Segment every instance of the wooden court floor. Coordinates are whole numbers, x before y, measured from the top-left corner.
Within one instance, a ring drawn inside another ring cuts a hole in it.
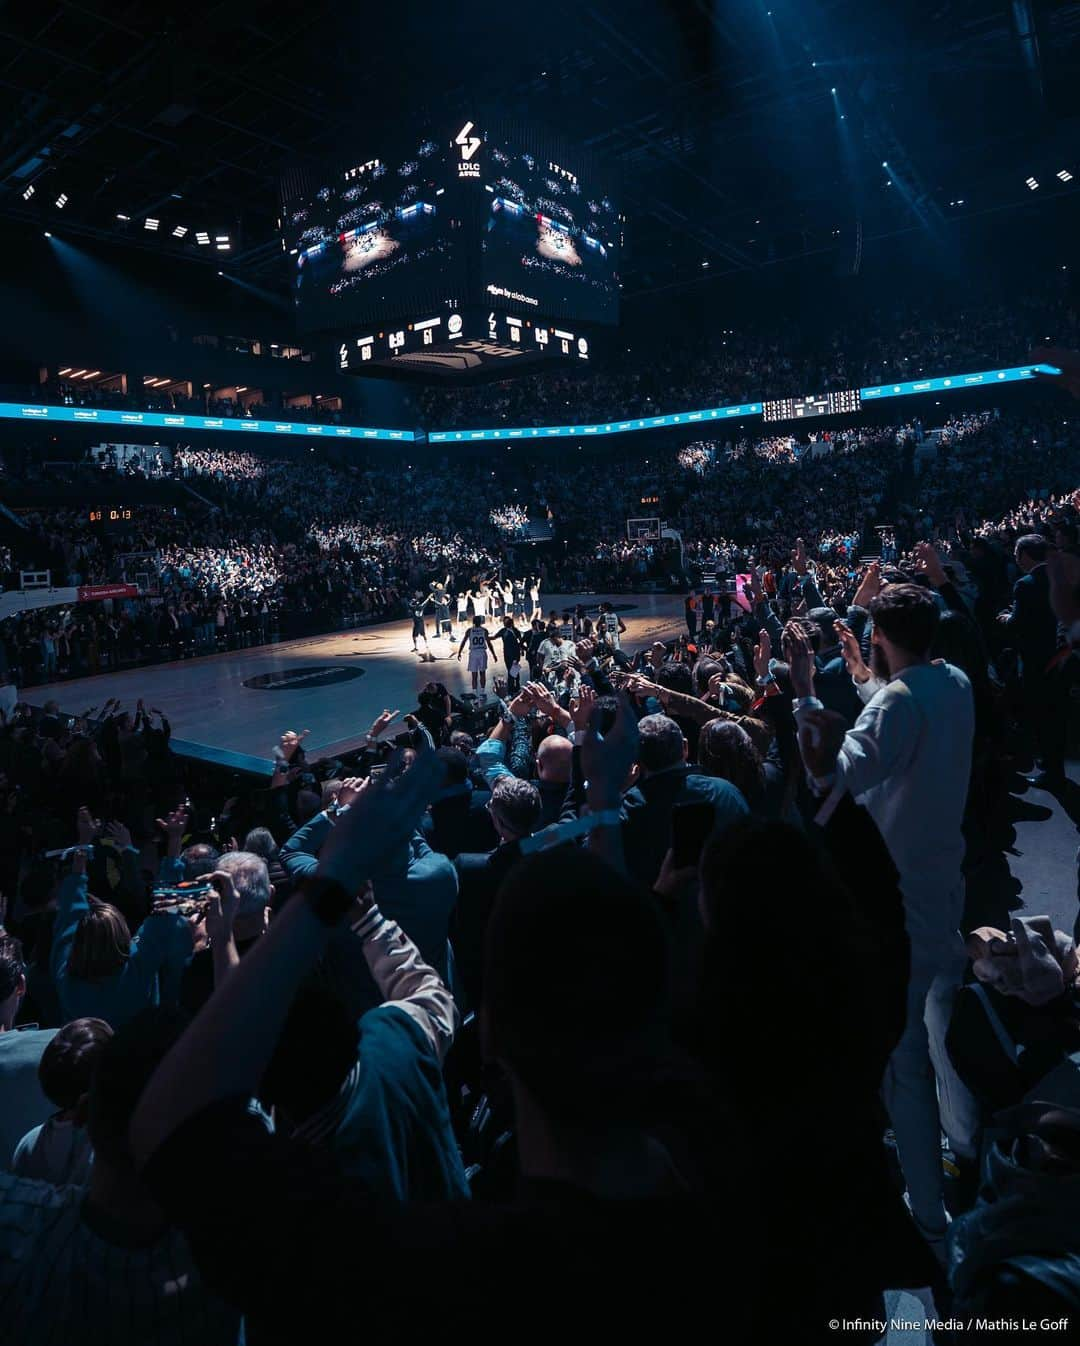
[[[430,680],[442,682],[454,695],[470,688],[465,658],[459,663],[455,656],[461,630],[453,642],[433,637],[434,623],[429,621],[429,639],[436,662],[421,662],[411,650],[411,621],[405,620],[288,642],[115,672],[28,689],[25,699],[36,706],[55,698],[65,713],[76,714],[116,696],[125,708],[133,710],[138,699],[165,712],[176,740],[190,742],[253,769],[257,759],[268,767],[274,745],[283,729],[311,730],[305,746],[312,758],[354,742],[384,708],[414,710],[418,691]],[[684,628],[682,598],[674,595],[623,595],[610,596],[627,626],[623,648],[633,651],[657,638],[670,638]],[[544,612],[566,605],[560,596],[543,595]],[[604,594],[586,600],[592,615]],[[495,675],[505,671],[501,663],[493,668]]]

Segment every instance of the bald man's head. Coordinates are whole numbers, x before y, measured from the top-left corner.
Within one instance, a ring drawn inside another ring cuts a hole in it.
[[[538,776],[542,781],[566,784],[570,782],[572,770],[572,746],[569,740],[561,735],[550,735],[542,741],[537,751],[537,764]]]

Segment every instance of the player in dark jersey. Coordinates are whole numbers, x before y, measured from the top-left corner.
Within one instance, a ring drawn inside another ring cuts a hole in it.
[[[469,648],[469,658],[468,667],[471,677],[473,690],[485,688],[489,651],[493,661],[497,663],[498,658],[490,637],[484,625],[483,617],[478,615],[473,618],[473,625],[467,630],[460,643],[457,657],[459,661],[467,644]]]
[[[417,645],[417,639],[423,640],[423,647],[422,658],[427,659],[432,658],[427,638],[425,615],[430,602],[429,598],[416,591],[413,596],[411,604],[412,626],[412,649],[414,653],[421,653]]]
[[[599,633],[613,652],[621,649],[621,635],[627,631],[626,625],[614,610],[613,606],[609,601],[601,602],[598,624]]]
[[[507,670],[507,681],[508,691],[515,693],[520,690],[520,666],[526,634],[519,631],[515,625],[512,614],[508,612],[504,614],[502,628],[495,633],[495,639],[502,641],[503,660]]]

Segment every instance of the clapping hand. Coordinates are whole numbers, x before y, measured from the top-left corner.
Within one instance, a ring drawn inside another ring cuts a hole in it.
[[[588,726],[596,707],[597,695],[595,689],[585,684],[581,684],[575,697],[571,699],[569,708],[572,722],[576,731],[583,732]]]
[[[786,638],[791,686],[795,698],[813,697],[815,664],[812,646],[809,639],[804,633],[793,626],[789,626],[785,634]]]
[[[231,875],[224,871],[214,871],[206,876],[205,881],[213,885],[215,892],[208,897],[205,918],[206,931],[213,942],[226,941],[231,936],[236,913],[239,906],[239,897]]]
[[[340,815],[336,826],[329,832],[318,858],[317,875],[335,880],[353,894],[358,894],[364,884],[381,865],[410,839],[427,805],[435,798],[445,781],[445,766],[434,751],[426,749],[417,753],[415,762],[405,771],[397,775],[393,759],[390,769],[364,788],[348,810]]]
[[[121,821],[111,821],[105,829],[105,836],[120,850],[125,850],[132,847],[132,837],[130,831]]]
[[[528,682],[525,689],[529,694],[534,705],[543,713],[550,715],[557,709],[557,704],[551,691],[543,684],[536,682]]]
[[[184,810],[180,809],[168,813],[164,819],[159,818],[155,820],[158,828],[166,834],[168,853],[173,856],[179,855],[182,838],[187,822],[187,815]]]
[[[859,643],[848,623],[840,618],[834,621],[834,629],[840,643],[841,652],[847,671],[857,683],[863,683],[869,680],[872,675],[869,667],[865,664]]]
[[[920,541],[915,548],[916,565],[920,572],[925,574],[931,584],[937,589],[949,581],[939,554],[933,544],[928,541]]]
[[[354,803],[368,783],[364,778],[349,777],[343,779],[336,802],[339,809],[344,809]]]
[[[880,562],[874,561],[866,569],[862,576],[858,587],[852,601],[853,605],[863,607],[868,606],[869,602],[881,592],[881,569]]]
[[[768,674],[772,655],[771,638],[767,629],[763,628],[759,630],[758,642],[754,647],[753,655],[755,672],[759,678],[765,678]]]
[[[520,690],[508,704],[508,710],[511,715],[519,719],[523,718],[527,715],[533,704],[533,695],[530,689],[534,684],[528,684]]]

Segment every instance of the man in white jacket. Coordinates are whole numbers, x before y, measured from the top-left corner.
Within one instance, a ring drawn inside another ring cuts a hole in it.
[[[789,653],[801,753],[816,793],[827,797],[821,811],[825,818],[845,791],[866,807],[879,828],[899,872],[912,954],[906,1027],[887,1070],[882,1090],[895,1133],[913,1215],[923,1235],[939,1247],[948,1221],[944,1205],[940,1134],[942,1124],[957,1154],[969,1159],[974,1156],[975,1103],[953,1070],[943,1044],[954,997],[966,963],[959,929],[964,899],[962,825],[971,767],[975,709],[970,684],[963,671],[929,657],[940,614],[932,594],[917,585],[893,584],[872,601],[871,669],[864,664],[853,636],[838,622],[846,661],[865,706],[852,729],[813,696],[813,658],[808,642],[797,636]]]

